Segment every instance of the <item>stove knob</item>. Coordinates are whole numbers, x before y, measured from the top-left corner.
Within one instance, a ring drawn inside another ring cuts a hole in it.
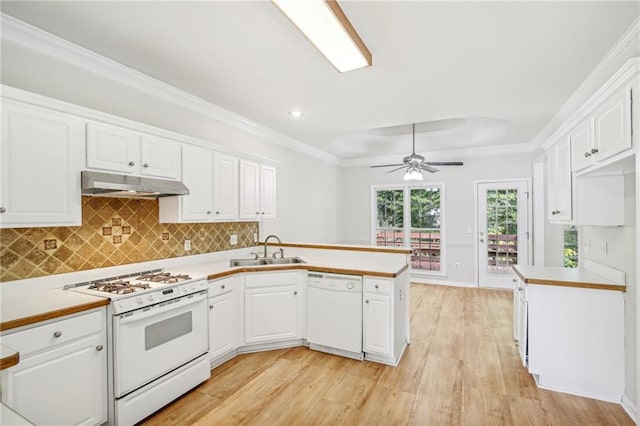
[[[136,299],[136,303],[140,305],[144,303],[143,302],[142,297],[141,299],[140,297]]]

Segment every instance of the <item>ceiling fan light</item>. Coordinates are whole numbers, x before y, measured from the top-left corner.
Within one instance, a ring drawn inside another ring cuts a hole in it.
[[[332,64],[340,73],[372,65],[371,54],[366,47],[342,10],[335,0],[271,0],[277,7],[315,46]]]
[[[423,180],[423,176],[421,172],[418,169],[414,168],[409,168],[405,173],[403,179],[405,181],[421,181]]]

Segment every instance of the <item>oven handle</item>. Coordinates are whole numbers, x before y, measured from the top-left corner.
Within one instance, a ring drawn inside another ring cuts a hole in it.
[[[147,308],[142,308],[131,312],[118,315],[118,324],[126,324],[134,322],[158,315],[167,311],[173,310],[177,307],[176,303],[178,303],[181,308],[196,304],[207,299],[207,291],[205,290],[195,294],[181,297],[176,299],[172,299],[170,303],[164,306],[160,306],[163,302],[159,304],[153,305],[146,311]],[[181,301],[184,299],[192,299],[185,303]]]

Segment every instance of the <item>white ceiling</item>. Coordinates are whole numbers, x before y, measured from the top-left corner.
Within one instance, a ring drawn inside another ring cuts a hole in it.
[[[343,1],[339,3],[373,55],[373,67],[339,74],[269,1],[69,2],[2,1],[3,12],[174,86],[295,139],[344,159],[406,155],[411,150],[411,122],[438,121],[418,127],[415,150],[449,160],[445,154],[471,148],[513,145],[526,146],[540,132],[640,13],[639,1],[616,2],[453,2]],[[286,114],[295,107],[303,111],[303,116],[295,121]],[[406,126],[386,133],[375,129],[400,125]]]

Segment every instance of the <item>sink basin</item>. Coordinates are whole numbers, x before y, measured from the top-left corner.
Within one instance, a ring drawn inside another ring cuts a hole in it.
[[[269,264],[268,261],[270,259],[259,258],[261,259],[233,259],[229,262],[231,267],[247,266],[254,266],[265,265]]]
[[[276,258],[242,259],[232,259],[230,262],[230,266],[233,267],[252,266],[271,265],[296,264],[305,263],[303,260],[297,257]]]
[[[266,259],[268,264],[278,265],[283,264],[294,264],[307,263],[298,257],[286,257],[284,258],[274,258]]]

